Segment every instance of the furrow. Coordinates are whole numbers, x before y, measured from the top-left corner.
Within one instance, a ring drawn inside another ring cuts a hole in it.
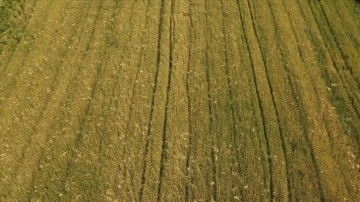
[[[159,184],[157,192],[157,201],[161,201],[163,178],[165,174],[166,164],[168,156],[168,137],[167,131],[168,121],[169,105],[171,86],[172,82],[173,66],[173,61],[174,39],[175,24],[174,19],[174,0],[172,0],[170,3],[171,8],[170,12],[169,43],[169,58],[168,69],[169,67],[166,92],[164,117],[164,121],[162,131],[162,137],[161,156],[160,163],[159,180]]]
[[[250,12],[252,24],[256,38],[257,44],[259,44],[262,62],[264,65],[266,76],[267,85],[269,89],[271,96],[272,104],[275,110],[277,128],[280,134],[282,134],[281,130],[282,131],[279,120],[279,114],[274,97],[274,92],[272,84],[269,77],[269,73],[267,67],[267,63],[264,55],[264,51],[261,45],[259,36],[258,31],[256,28],[255,21],[256,23],[253,12],[254,13],[253,9],[251,9],[249,0],[247,0],[248,8]],[[270,201],[275,200],[274,191],[274,184],[273,171],[274,167],[273,165],[271,149],[270,144],[269,135],[272,135],[266,132],[266,122],[264,122],[264,128],[265,126],[264,134],[266,143],[266,147],[267,155],[268,153],[267,159],[269,166],[269,177],[270,185],[269,189]],[[263,109],[262,112],[263,114]]]
[[[256,79],[254,57],[252,51],[253,51],[250,46],[250,42],[247,32],[246,34],[246,29],[244,16],[242,8],[241,8],[239,0],[237,0],[237,7],[239,14],[241,25],[242,34],[244,37],[244,41],[246,45],[246,50],[248,51],[249,55],[250,65],[251,67],[252,79],[254,82],[255,91],[256,95],[256,100],[258,104],[260,111],[261,118],[260,125],[256,122],[256,128],[262,127],[261,128],[262,132],[267,134],[265,122],[265,118],[262,100],[259,91],[259,86],[257,78]],[[268,167],[266,163],[267,162],[262,162],[263,168],[263,172],[266,173],[265,167]],[[268,156],[270,155],[269,150],[269,148],[266,149],[267,153],[267,157]],[[266,178],[267,177],[263,176],[264,183],[266,186]],[[259,138],[259,145],[261,145],[261,141]],[[254,110],[255,108],[255,103],[253,106]]]
[[[255,61],[256,59],[253,52],[254,51],[250,46],[250,42],[248,34],[244,33],[244,35],[246,43],[246,47],[249,53],[251,66],[252,70],[252,78],[254,81],[254,85],[260,110],[261,118],[261,124],[262,130],[264,134],[265,142],[267,165],[266,167],[269,171],[270,177],[269,175],[270,187],[269,186],[270,194],[270,200],[274,200],[273,192],[274,188],[273,177],[273,165],[271,157],[272,155],[270,147],[269,134],[270,129],[268,128],[267,113],[265,110],[266,105],[265,104],[266,101],[262,97],[260,93],[260,85],[259,76],[257,75],[257,71],[255,65]],[[247,2],[248,9],[250,13],[251,19],[251,23],[252,27],[250,28],[255,32],[256,43],[258,47],[259,45],[260,50],[262,65],[267,65],[263,55],[263,51],[260,46],[259,35],[258,37],[257,31],[255,25],[255,19],[253,16],[253,12],[250,6],[249,2]],[[270,92],[273,92],[271,84],[268,75],[266,79],[267,86],[270,90]],[[274,101],[273,94],[271,93],[272,107],[274,107]],[[241,19],[244,23],[245,21],[241,11],[240,12]],[[243,33],[246,30],[242,22],[242,27]],[[279,122],[277,125],[277,130],[280,131]],[[287,174],[287,182],[289,185],[289,177]],[[290,192],[291,190],[290,185],[288,188]],[[240,9],[239,1],[238,1],[239,11]],[[268,74],[265,67],[266,75]],[[286,167],[288,166],[286,161]],[[264,179],[266,183],[266,178],[264,178]]]
[[[216,201],[218,200],[217,195],[218,188],[217,175],[217,165],[215,155],[215,151],[214,151],[216,147],[214,131],[213,132],[214,122],[214,114],[212,105],[213,101],[212,95],[211,94],[210,67],[211,67],[209,62],[210,58],[209,55],[210,47],[209,49],[210,44],[208,43],[210,43],[207,36],[206,37],[206,50],[205,54],[206,66],[205,64],[206,72],[206,79],[207,101],[209,117],[209,132],[211,136],[210,145],[211,149],[210,147],[211,169],[211,186],[212,196],[211,200]],[[209,20],[209,10],[207,2],[205,2],[206,22],[205,22],[207,30],[208,29],[210,25]]]
[[[165,5],[165,1],[163,0],[161,2],[159,13],[159,18],[158,33],[157,44],[156,65],[154,75],[154,79],[152,88],[151,102],[149,118],[147,129],[147,135],[144,153],[143,158],[143,168],[141,174],[141,185],[139,193],[139,201],[143,201],[143,196],[146,179],[147,161],[148,154],[150,150],[150,143],[153,124],[155,104],[155,99],[158,86],[159,73],[161,57],[161,51],[162,33],[164,18]]]
[[[221,28],[222,34],[221,32],[222,38],[223,48],[225,60],[225,72],[227,89],[229,97],[229,102],[231,113],[231,122],[232,120],[231,129],[231,144],[234,144],[234,148],[231,152],[234,157],[233,164],[236,166],[239,173],[245,175],[243,172],[247,172],[241,168],[241,162],[245,160],[240,157],[241,146],[240,142],[241,140],[236,127],[237,123],[241,123],[241,116],[238,110],[237,106],[234,106],[236,102],[234,95],[232,83],[232,79],[229,72],[229,51],[227,46],[231,43],[226,39],[227,31],[225,25],[226,19],[226,14],[224,8],[224,3],[225,2],[221,1],[221,13],[222,17]],[[242,200],[244,200],[243,188],[240,188],[240,196],[236,196]],[[233,193],[235,196],[232,196],[233,199],[236,195]],[[237,187],[237,181],[235,187]],[[238,118],[238,120],[235,119]]]
[[[189,16],[189,25],[190,27],[188,33],[189,37],[188,50],[188,62],[187,66],[185,82],[186,88],[187,112],[188,114],[188,123],[189,145],[186,154],[186,162],[185,169],[186,169],[185,173],[186,177],[185,192],[185,201],[190,201],[194,198],[193,197],[191,193],[191,187],[193,183],[194,185],[193,169],[192,163],[191,161],[194,155],[195,143],[196,136],[194,133],[192,126],[192,120],[191,109],[192,107],[190,91],[190,80],[191,62],[192,58],[191,55],[193,50],[192,49],[193,36],[192,31],[193,26],[192,11],[192,0],[189,0],[189,10],[188,8]]]

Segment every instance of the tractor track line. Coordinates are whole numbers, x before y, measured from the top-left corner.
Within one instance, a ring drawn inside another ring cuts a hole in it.
[[[106,132],[105,133],[106,128],[101,128],[103,129],[99,129],[100,131],[96,134],[100,134],[99,149],[99,154],[98,165],[100,165],[97,172],[98,172],[97,175],[100,176],[104,173],[106,173],[107,172],[103,172],[105,165],[106,161],[104,157],[106,156],[106,150],[103,148],[107,146],[105,145],[104,141],[109,138],[103,136],[105,136]],[[105,45],[103,57],[103,65],[101,66],[107,67],[107,62],[106,57],[108,54],[108,42],[109,38],[105,38]],[[110,100],[110,104],[108,105],[104,105],[103,108],[104,111],[103,114],[106,115],[106,111],[109,111],[112,105],[114,100]],[[115,13],[118,8],[119,4],[118,0],[115,5],[112,9],[111,15],[109,16],[114,17]],[[103,126],[106,127],[107,124],[109,119],[105,117]],[[98,188],[95,188],[100,190],[101,181],[96,183],[97,187]],[[111,34],[113,34],[113,30],[111,30]],[[109,23],[112,25],[114,22]],[[114,94],[114,91],[111,92]],[[116,82],[115,85],[117,84]]]
[[[329,125],[328,121],[325,121],[326,132],[327,132],[329,140],[330,140],[330,145],[332,150],[334,150],[335,149],[334,144],[335,143],[334,139],[331,135],[332,133],[329,127]],[[299,2],[297,1],[296,1],[301,13],[301,15],[305,22],[306,24],[306,20],[305,17],[304,12]],[[313,87],[313,88],[317,95],[320,95],[315,87],[315,83],[314,85],[313,80],[311,80]],[[341,173],[343,179],[347,182],[343,171],[344,170],[340,169],[340,173]],[[348,183],[345,183],[346,188],[345,186],[347,192],[349,193],[350,188]],[[291,29],[293,29],[293,33],[295,33],[294,28]],[[318,102],[318,107],[320,107]],[[309,75],[310,75],[309,71],[308,74]],[[318,97],[320,96],[316,96]],[[325,118],[324,120],[326,120]],[[297,39],[298,41],[298,38]]]
[[[134,1],[131,7],[130,18],[129,16],[130,24],[133,26],[130,26],[130,34],[128,34],[128,43],[126,43],[126,48],[124,49],[128,49],[129,47],[129,43],[131,42],[132,38],[133,29],[134,27],[132,22],[133,14],[133,13]],[[112,90],[113,92],[114,95],[117,87],[118,88],[120,84],[117,81],[114,86]],[[119,60],[116,61],[119,63],[124,59],[124,55],[120,55]],[[120,1],[116,1],[116,11],[119,7],[120,9]],[[128,121],[126,126],[125,127],[125,131],[128,131],[129,126]],[[114,79],[114,80],[119,81],[119,75],[117,74]],[[117,12],[114,12],[111,18],[114,19],[116,15],[114,14]],[[127,142],[127,135],[124,136],[125,140],[123,141]],[[113,27],[115,23],[115,21],[113,21],[111,26]],[[119,108],[117,103],[116,102],[116,106],[117,110]],[[118,137],[120,137],[120,134],[118,130],[117,135],[118,133]],[[113,29],[112,31],[112,35],[114,33]],[[124,150],[122,151],[125,151],[125,147]]]
[[[296,2],[298,6],[299,10],[301,14],[301,16],[304,20],[304,22],[307,26],[308,24],[307,20],[305,16],[304,10],[298,0]],[[326,83],[329,79],[330,81],[330,76],[328,72],[325,69],[321,68],[320,67],[320,71],[324,74],[326,74],[323,78],[325,81]],[[329,139],[332,140],[332,138],[330,134],[331,134],[329,130],[328,126],[326,123],[326,128],[329,135]],[[312,39],[309,39],[309,40],[312,44],[314,43]],[[314,89],[317,93],[318,96],[319,94],[314,86]],[[312,80],[312,85],[315,86],[315,85]],[[296,30],[292,31],[295,32],[295,31]]]
[[[66,193],[65,185],[70,175],[71,168],[73,164],[73,160],[77,151],[81,144],[83,139],[83,135],[85,128],[85,123],[87,120],[87,115],[89,114],[91,106],[91,102],[89,102],[86,106],[84,112],[83,118],[81,120],[79,124],[79,131],[80,131],[76,136],[75,140],[75,144],[70,155],[70,157],[65,169],[64,186],[64,193]],[[101,2],[97,9],[97,12],[94,21],[91,33],[90,34],[89,41],[85,49],[85,53],[82,59],[82,60],[87,56],[91,41],[93,40],[95,33],[95,29],[98,22],[99,14],[102,8],[103,4],[103,2]],[[91,89],[90,97],[93,98],[95,94],[95,90],[97,87],[98,81],[97,81],[100,71],[101,68],[103,64],[105,55],[104,57],[104,54],[101,59],[101,62],[97,66],[96,74],[92,84]],[[80,71],[80,68],[77,70]]]
[[[123,164],[124,167],[122,168],[121,164],[118,164],[117,169],[117,170],[120,173],[121,170],[124,170],[124,174],[123,172],[122,174],[125,180],[128,177],[126,177],[130,169],[128,169],[126,163]],[[113,184],[113,189],[116,197],[120,197],[120,193],[118,187],[114,185]],[[129,42],[131,41],[132,37],[132,32],[133,26],[130,26],[131,31],[128,38],[130,39],[126,41],[130,41],[126,44],[126,50],[129,46]],[[119,88],[120,83],[118,82],[117,82],[112,89],[112,94],[114,95],[117,88]],[[136,189],[136,187],[134,184],[133,179],[136,179],[133,177],[131,177],[131,184],[134,189]],[[127,145],[124,145],[123,150],[123,154],[126,154],[128,150],[126,146]],[[132,193],[129,186],[126,186],[125,188],[127,193]],[[119,7],[120,9],[120,1],[116,1],[116,11]],[[116,75],[114,79],[114,80],[119,81],[119,75]],[[120,138],[120,132],[118,128],[117,131],[117,137]],[[127,142],[128,138],[127,137],[129,136],[125,135],[124,138],[124,142]],[[122,54],[117,62],[121,61],[124,57]],[[130,19],[132,22],[133,12],[131,12]],[[118,103],[114,101],[115,103],[116,109],[118,109]],[[125,126],[125,131],[128,131],[128,126]],[[133,3],[131,7],[131,11],[133,11]],[[119,181],[119,177],[116,177],[116,181]],[[114,18],[115,14],[115,12],[114,11],[112,18]],[[132,198],[133,202],[135,200],[134,197]],[[115,22],[114,20],[112,24],[116,23]],[[117,120],[120,122],[121,122],[121,120]]]
[[[22,159],[20,160],[22,163],[19,163],[16,169],[15,173],[19,173],[18,172],[20,166],[25,160],[25,153],[28,147],[30,146],[31,142],[31,138],[37,131],[37,129],[35,129],[29,136],[29,140],[26,144],[25,148],[23,150],[21,157]],[[51,97],[46,98],[45,103],[41,111],[41,113],[37,120],[35,125],[39,125],[37,124],[44,118],[43,115],[44,113],[47,109],[49,105],[51,98],[54,94],[53,94],[49,96]],[[55,79],[52,83],[52,85],[51,89],[56,89],[59,83],[59,80],[55,78],[59,75],[59,71],[58,70],[54,77]],[[72,38],[66,46],[68,46],[68,44],[72,44],[74,40]],[[61,60],[59,66],[62,66],[65,60]],[[41,152],[40,157],[43,156],[43,148]],[[39,158],[37,162],[39,162],[36,164],[39,164],[41,158]],[[34,177],[33,175],[33,180],[31,181],[34,181]],[[48,138],[49,137],[46,137],[46,141]],[[75,31],[73,35],[77,34],[75,33]],[[34,182],[30,183],[33,184],[33,183]],[[34,187],[32,186],[31,186],[32,188]],[[32,193],[31,191],[30,193]]]
[[[18,175],[19,170],[21,165],[24,164],[25,158],[26,158],[25,155],[27,148],[30,146],[31,142],[31,137],[37,132],[37,128],[35,128],[34,131],[29,134],[29,137],[23,150],[21,156],[21,160],[20,158],[21,163],[18,163],[15,169],[14,176]],[[40,116],[38,117],[36,121],[35,120],[36,125],[40,122],[44,115],[43,115],[49,106],[49,104],[51,97],[47,98],[45,101],[44,107],[43,105]],[[57,79],[55,79],[51,88],[54,89],[59,84]],[[63,63],[63,60],[59,65],[60,67]],[[42,156],[42,152],[43,154],[42,150],[41,153],[38,157]],[[38,158],[37,162],[39,163],[40,158]],[[57,76],[59,72],[54,76],[54,78]],[[37,171],[33,171],[33,176],[34,178],[34,173]],[[72,43],[72,39],[69,43],[70,44]],[[51,96],[53,96],[52,94]],[[33,184],[32,182],[31,184]],[[30,187],[32,187],[31,185]],[[29,194],[31,194],[30,192]]]
[[[240,2],[239,0],[236,1],[237,5],[237,9],[239,13],[240,22],[241,26],[240,29],[243,36],[243,41],[246,45],[246,49],[249,54],[248,56],[249,58],[251,68],[251,72],[252,80],[254,83],[256,97],[255,99],[252,95],[252,97],[255,101],[256,98],[260,110],[260,115],[261,119],[260,126],[258,122],[259,121],[255,121],[256,125],[256,129],[261,127],[264,133],[267,133],[265,126],[265,117],[264,113],[262,100],[260,95],[259,90],[258,82],[256,78],[255,68],[253,56],[253,53],[249,44],[250,42],[249,38],[245,30],[248,30],[245,26],[245,20],[243,14],[242,15],[243,10],[241,9]],[[266,164],[264,161],[260,161],[262,162],[263,172],[266,173]],[[256,109],[254,102],[252,102],[252,107],[255,113]],[[259,145],[262,145],[261,140],[259,137],[258,140]],[[266,178],[264,178],[264,185],[266,185]]]
[[[236,114],[238,114],[238,121],[241,122],[240,116],[238,111],[237,109],[235,113],[234,100],[234,96],[229,70],[229,55],[227,46],[226,27],[225,23],[226,19],[226,14],[224,8],[224,4],[223,0],[221,0],[221,13],[222,23],[221,28],[222,34],[221,32],[222,40],[222,46],[225,58],[225,71],[227,86],[227,88],[229,96],[229,101],[231,113],[231,118],[232,122],[231,127],[231,135],[232,141],[234,145],[234,149],[232,149],[232,153],[234,154],[235,158],[237,161],[233,162],[234,165],[238,164],[237,165],[238,172],[241,173],[241,163],[238,163],[242,161],[242,160],[240,156],[240,147],[238,141],[238,135],[236,127]],[[240,199],[243,200],[243,189],[240,189]]]
[[[297,87],[295,79],[291,72],[291,71],[287,62],[286,61],[286,53],[285,53],[283,45],[281,43],[281,36],[279,32],[280,28],[279,28],[277,23],[276,22],[275,15],[273,9],[270,9],[275,31],[276,39],[276,48],[280,50],[280,57],[283,64],[282,66],[285,70],[287,79],[288,79],[292,97],[296,104],[298,113],[299,112],[304,111],[306,112],[302,106],[300,111],[300,105],[303,106],[302,102],[296,98],[301,96],[297,95],[296,92]],[[289,168],[288,163],[289,161],[287,155],[288,154],[287,150],[286,141],[283,130],[284,130],[281,126],[280,114],[278,110],[277,104],[275,103],[276,112],[278,119],[280,134],[281,139],[281,143],[283,150],[284,159],[285,161],[286,171],[287,189],[288,187],[287,196],[288,201],[291,201],[292,199],[291,185]],[[302,128],[307,126],[304,125],[306,120],[300,113],[299,115],[301,120],[305,120],[301,122]],[[297,49],[301,58],[303,64],[304,62],[299,48],[297,45]],[[268,1],[269,8],[271,8],[273,5]],[[303,130],[303,134],[307,134]]]
[[[236,136],[235,127],[236,120],[235,118],[234,99],[234,95],[232,87],[231,80],[229,72],[229,59],[227,46],[226,33],[225,22],[226,14],[224,10],[223,3],[223,1],[221,1],[221,6],[222,22],[222,26],[221,24],[222,30],[222,43],[224,52],[225,60],[225,72],[227,84],[227,88],[229,95],[229,97],[230,101],[229,101],[231,113],[232,115],[232,126],[233,132],[232,130],[233,140],[235,140],[235,134]]]
[[[276,22],[275,15],[273,9],[269,9],[271,10],[271,12],[272,20],[274,25],[276,36],[276,45],[280,50],[281,59],[284,63],[283,67],[286,71],[290,86],[293,99],[295,101],[297,108],[297,109],[300,113],[301,111],[306,113],[305,106],[304,108],[304,103],[300,101],[297,98],[296,89],[298,89],[296,82],[292,76],[291,71],[290,71],[285,59],[286,58],[283,45],[281,43],[281,39],[279,31],[280,28]],[[301,113],[299,116],[301,123],[303,134],[305,134],[305,138],[310,151],[311,160],[316,172],[316,176],[318,180],[316,180],[317,185],[320,193],[320,200],[323,201],[325,200],[324,196],[324,192],[321,180],[319,167],[315,157],[315,154],[313,144],[307,132],[309,131],[308,122],[305,115]],[[272,7],[272,5],[269,0],[267,0],[268,4],[270,8]],[[302,95],[298,95],[299,97]],[[282,132],[281,135],[283,137]]]
[[[139,201],[143,201],[143,194],[145,186],[146,179],[147,159],[148,154],[150,149],[150,144],[151,132],[153,125],[154,112],[155,104],[156,91],[158,86],[159,73],[161,58],[161,49],[162,33],[164,20],[165,0],[161,0],[159,15],[158,35],[157,44],[156,65],[154,74],[153,89],[152,94],[150,111],[148,124],[147,129],[147,136],[143,158],[143,168],[141,174],[141,186],[139,192]]]
[[[133,114],[135,99],[135,94],[137,83],[139,76],[141,68],[141,62],[143,58],[145,46],[141,46],[139,56],[140,54],[138,61],[137,60],[136,70],[135,81],[133,81],[132,89],[130,97],[130,101],[128,109],[128,113],[126,125],[125,130],[125,142],[128,142],[128,136],[131,132],[130,131],[130,124],[132,123],[131,118],[131,114]],[[150,5],[150,1],[147,1],[146,15],[145,29],[148,29],[149,22],[149,18],[147,14],[148,14]],[[129,153],[131,153],[131,149],[129,149],[127,144],[125,144],[123,148],[123,152],[124,154]],[[146,37],[145,38],[145,33],[142,33],[141,39],[141,43],[139,44],[143,44],[144,41]],[[132,180],[132,184],[135,190],[137,189]],[[133,13],[133,12],[131,12],[131,16],[130,21],[132,21]],[[130,38],[129,41],[132,41],[132,36],[134,35],[130,34]],[[131,28],[131,32],[132,34],[134,26],[131,27]],[[144,164],[142,168],[142,169],[146,168],[145,163]],[[133,4],[131,10],[133,11],[134,3]],[[130,189],[128,192],[131,193]],[[127,167],[124,169],[128,169]],[[132,24],[134,23],[129,23]],[[135,178],[130,178],[133,179]]]
[[[347,80],[341,72],[340,74],[340,70],[339,66],[334,58],[333,52],[329,50],[331,50],[328,43],[325,43],[328,41],[324,39],[324,35],[326,37],[328,36],[325,34],[323,29],[321,29],[319,21],[315,14],[314,8],[311,5],[310,0],[308,2],[309,7],[316,22],[317,23],[315,23],[318,29],[321,34],[322,42],[323,40],[324,47],[327,53],[329,53],[330,57],[331,57],[332,63],[337,72],[337,74],[341,80],[343,84],[343,86],[346,90],[346,94],[348,95],[348,99],[350,100],[350,104],[352,105],[353,110],[356,114],[358,120],[360,120],[360,109],[358,109],[355,103],[357,103],[357,98],[354,98],[354,96],[351,89],[349,89]]]
[[[295,27],[292,20],[289,20],[290,22],[292,35],[293,35],[296,41],[296,45],[297,51],[298,52],[301,59],[302,65],[304,65],[306,69],[306,72],[310,79],[310,81],[312,85],[312,89],[314,90],[316,97],[320,98],[318,91],[315,87],[314,81],[311,77],[311,75],[306,65],[305,58],[304,54],[299,45],[300,43],[300,41],[298,35],[296,34]],[[288,18],[289,19],[291,19],[291,15],[289,10],[288,10],[286,5],[285,4],[283,0],[282,5],[285,9],[284,9]],[[318,98],[316,104],[318,106],[320,106]]]
[[[251,8],[249,0],[247,0],[248,10],[249,8],[252,23],[252,27],[254,31],[257,42],[258,45],[260,50],[262,62],[264,64],[264,68],[266,73],[266,79],[268,86],[269,87],[271,96],[272,104],[275,110],[275,114],[276,118],[278,131],[281,133],[281,129],[279,119],[279,115],[277,107],[275,102],[274,95],[273,87],[269,77],[269,74],[265,57],[264,51],[260,43],[259,34],[257,29],[256,28],[254,14],[252,9]],[[273,168],[273,164],[271,156],[271,151],[270,147],[269,134],[265,131],[267,131],[266,122],[264,122],[264,135],[266,143],[266,149],[267,155],[268,153],[267,160],[269,165],[268,170],[269,168],[269,177],[270,185],[269,189],[270,193],[270,201],[274,201],[275,200],[274,191],[274,187]],[[265,118],[263,106],[260,105],[262,117],[262,119],[266,120]]]
[[[132,88],[132,89],[129,96],[130,98],[130,102],[128,112],[127,123],[125,131],[126,131],[126,134],[129,134],[130,130],[131,118],[131,114],[133,114],[135,99],[135,92],[137,88],[137,81],[138,83],[141,67],[141,62],[143,58],[144,46],[141,46],[139,54],[139,56],[136,67],[135,80],[133,83]],[[145,33],[142,33],[141,39],[141,43],[139,44],[144,44],[145,37]],[[145,28],[146,29],[147,29],[149,24],[148,17],[146,17]],[[150,2],[148,1],[147,5],[146,16],[147,16],[149,9]],[[133,31],[133,29],[131,29],[131,34]],[[130,41],[132,37],[129,38]],[[132,33],[130,36],[133,36]],[[132,28],[134,27],[133,25]]]
[[[311,75],[306,65],[306,63],[304,60],[304,55],[299,45],[297,44],[300,44],[299,38],[295,31],[294,25],[292,21],[290,21],[291,25],[291,30],[296,40],[296,45],[299,53],[302,60],[302,62],[306,69],[307,74],[311,79],[312,89],[313,89],[315,93],[317,98],[321,97],[316,87],[315,86],[314,81],[311,77]],[[331,133],[327,123],[325,120],[325,125],[327,136],[329,139],[331,146],[332,149],[334,149],[334,140],[332,136],[331,137]],[[288,17],[290,20],[290,13],[286,6],[285,5],[284,1],[283,4],[282,2],[283,6],[284,7]],[[346,189],[348,193],[350,189],[348,183],[345,183]],[[320,108],[320,104],[318,98],[316,104],[318,108]],[[344,180],[345,178],[342,169],[340,169],[341,174],[343,178]],[[298,1],[296,1],[299,7],[300,7]],[[303,15],[302,16],[303,18]]]
[[[242,30],[246,43],[246,48],[248,52],[252,70],[252,77],[254,81],[255,89],[257,97],[259,104],[261,119],[261,125],[264,135],[266,143],[266,151],[269,166],[268,165],[268,169],[272,170],[272,162],[270,158],[268,158],[271,154],[268,135],[269,137],[264,110],[265,112],[264,107],[263,99],[261,98],[259,86],[257,78],[255,69],[253,52],[249,44],[250,43],[248,35],[245,32],[246,29],[244,25],[244,17],[241,11],[240,4],[239,0],[237,0],[238,9],[240,14],[240,19],[242,26]],[[264,62],[263,54],[260,46],[258,37],[257,32],[255,28],[254,19],[252,15],[252,12],[248,2],[247,1],[248,9],[249,9],[252,21],[252,28],[255,34],[257,42],[257,44],[260,50],[260,53],[262,57],[263,64],[266,65]],[[284,153],[286,170],[288,170],[288,163],[287,158],[284,151]],[[291,186],[288,186],[289,194],[289,198],[291,198]],[[292,185],[290,183],[289,175],[287,175],[287,181],[288,185]],[[270,184],[273,177],[272,176],[272,171],[270,171]],[[269,81],[267,78],[268,85],[271,89]],[[280,128],[277,129],[280,131]],[[265,183],[266,185],[266,180]]]
[[[340,53],[342,61],[343,61],[345,66],[348,71],[349,69],[351,76],[352,74],[352,78],[357,84],[358,89],[360,89],[360,83],[353,77],[354,73],[348,62],[345,58],[346,58],[344,51],[340,46],[339,40],[336,36],[335,32],[325,11],[323,5],[320,1],[316,1],[314,2],[318,2],[320,9],[321,12],[323,17],[324,17],[327,27],[329,27],[329,29],[336,45],[336,47]]]
[[[319,2],[318,2],[322,15],[324,18],[326,23],[329,28],[331,34],[334,42],[335,42],[336,48],[340,52],[341,56],[341,58],[347,70],[349,70],[349,71],[352,76],[351,78],[357,83],[358,90],[359,88],[360,90],[360,83],[353,77],[354,73],[348,62],[345,58],[346,58],[345,54],[341,47],[340,47],[338,39],[335,34],[335,32],[333,28],[333,25],[332,27],[330,21],[328,18],[322,4]],[[351,100],[356,113],[357,113],[358,119],[360,119],[360,108],[357,107],[355,103],[358,103],[359,99],[356,95],[356,92]],[[355,101],[353,100],[354,98],[355,100]]]
[[[211,190],[212,188],[212,200],[217,201],[218,196],[217,193],[218,188],[216,187],[218,186],[216,174],[217,174],[216,162],[215,149],[216,145],[215,144],[215,138],[213,133],[214,115],[213,109],[212,106],[213,100],[211,94],[211,88],[210,71],[209,54],[210,44],[209,39],[206,35],[206,50],[205,54],[206,64],[206,72],[207,94],[208,110],[209,116],[209,132],[211,136],[210,145],[211,149],[210,150],[211,161],[212,165],[211,170],[211,179],[213,184]],[[206,28],[209,29],[209,9],[207,4],[207,0],[203,3],[205,4],[206,20]],[[209,31],[211,37],[212,34],[210,30],[210,32]]]
[[[302,115],[300,115],[300,119],[303,124],[303,134],[306,134],[305,137],[305,138],[310,150],[310,154],[311,160],[316,172],[317,181],[317,185],[320,193],[320,201],[325,201],[324,192],[322,185],[319,166],[316,160],[315,153],[314,149],[313,144],[308,134],[307,131],[309,131],[307,121],[306,116]],[[299,102],[296,98],[297,108],[300,111],[306,112],[303,102]],[[297,85],[295,81],[294,84],[291,85],[291,88],[293,93],[293,97],[296,96],[293,88],[297,89]],[[282,54],[282,58],[284,56],[283,49],[284,48],[280,48],[281,51],[279,52]],[[274,15],[273,13],[273,20],[275,20]],[[279,27],[275,26],[276,29],[279,29],[277,28]],[[277,41],[281,41],[279,38]],[[269,4],[271,3],[268,0]],[[285,67],[286,69],[286,64]]]
[[[191,168],[192,170],[191,159],[192,155],[194,155],[194,149],[196,148],[195,144],[196,136],[194,133],[192,126],[191,106],[190,85],[189,76],[190,78],[191,62],[192,45],[193,39],[192,28],[194,24],[193,22],[192,15],[192,10],[191,8],[192,0],[189,0],[189,24],[188,35],[189,39],[188,48],[188,59],[186,75],[185,81],[186,89],[187,106],[188,120],[189,146],[187,147],[189,147],[186,153],[186,169],[185,174],[186,178],[185,191],[185,201],[190,201],[193,196],[190,199],[190,187],[193,183],[193,178]]]
[[[304,108],[304,103],[300,101],[297,97],[301,97],[301,95],[297,95],[296,93],[296,89],[298,89],[297,84],[292,75],[287,63],[285,61],[286,55],[284,52],[284,48],[280,41],[282,41],[279,32],[279,28],[276,22],[274,11],[271,8],[272,21],[274,22],[276,37],[276,42],[277,46],[280,50],[281,58],[284,64],[283,67],[287,73],[287,77],[289,81],[292,96],[295,101],[297,107],[297,111],[301,112],[301,111],[306,113],[305,106]],[[320,194],[320,200],[323,201],[324,199],[324,193],[320,176],[320,171],[315,157],[314,148],[309,136],[307,132],[309,131],[308,122],[305,115],[301,113],[300,112],[299,116],[301,123],[303,134],[305,134],[305,138],[310,151],[311,160],[316,172],[316,175],[318,180],[316,181]],[[269,0],[267,1],[270,8],[272,5]]]
[[[223,1],[221,1],[221,5],[222,21],[222,43],[224,52],[225,60],[225,72],[227,84],[228,91],[230,100],[229,102],[232,116],[232,120],[233,122],[232,126],[233,130],[235,128],[234,123],[235,125],[235,117],[234,102],[233,93],[231,85],[231,80],[229,72],[229,63],[228,50],[226,47],[227,43],[226,36],[225,20],[226,16],[223,6]],[[235,131],[236,130],[232,131],[235,132]],[[234,133],[233,135],[235,135]]]
[[[127,142],[128,140],[128,134],[130,134],[131,115],[133,112],[133,106],[134,102],[136,82],[138,79],[139,72],[140,68],[140,63],[142,58],[141,58],[143,54],[143,47],[141,47],[140,52],[139,60],[137,62],[137,67],[136,65],[137,71],[136,69],[135,81],[133,81],[132,89],[129,96],[130,97],[130,101],[128,109],[127,119],[125,129],[125,140],[123,141]],[[130,24],[132,25],[130,28],[130,32],[129,41],[132,41],[133,37],[133,33],[132,35],[135,26],[133,22],[134,12],[134,8],[135,2],[134,0],[131,6],[131,12],[129,20],[130,20]],[[123,152],[126,153],[130,153],[130,152],[127,146],[129,145],[124,145]],[[141,43],[142,45],[143,39],[143,38],[142,36]],[[147,25],[146,23],[145,27]]]
[[[171,8],[170,14],[169,41],[169,58],[168,69],[169,67],[167,85],[165,107],[164,115],[164,119],[162,135],[162,141],[161,156],[160,163],[159,180],[159,184],[157,192],[157,202],[161,201],[162,182],[165,175],[166,162],[168,157],[167,127],[168,123],[168,119],[169,105],[171,87],[172,81],[173,65],[173,61],[174,39],[175,27],[174,12],[175,0],[171,0],[170,4]]]

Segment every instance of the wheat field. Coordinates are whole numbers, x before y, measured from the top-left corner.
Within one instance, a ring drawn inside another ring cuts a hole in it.
[[[0,201],[269,201],[360,201],[360,4],[353,0],[292,0],[92,0],[0,0]]]

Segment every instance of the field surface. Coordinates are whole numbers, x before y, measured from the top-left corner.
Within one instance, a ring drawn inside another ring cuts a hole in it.
[[[80,0],[0,0],[0,201],[360,201],[360,4],[351,0]]]

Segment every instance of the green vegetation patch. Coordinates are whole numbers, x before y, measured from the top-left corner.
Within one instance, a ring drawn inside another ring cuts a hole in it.
[[[0,54],[6,45],[10,47],[14,47],[20,40],[22,36],[22,32],[26,25],[29,19],[32,12],[32,5],[33,5],[32,1],[18,0],[0,0]]]

